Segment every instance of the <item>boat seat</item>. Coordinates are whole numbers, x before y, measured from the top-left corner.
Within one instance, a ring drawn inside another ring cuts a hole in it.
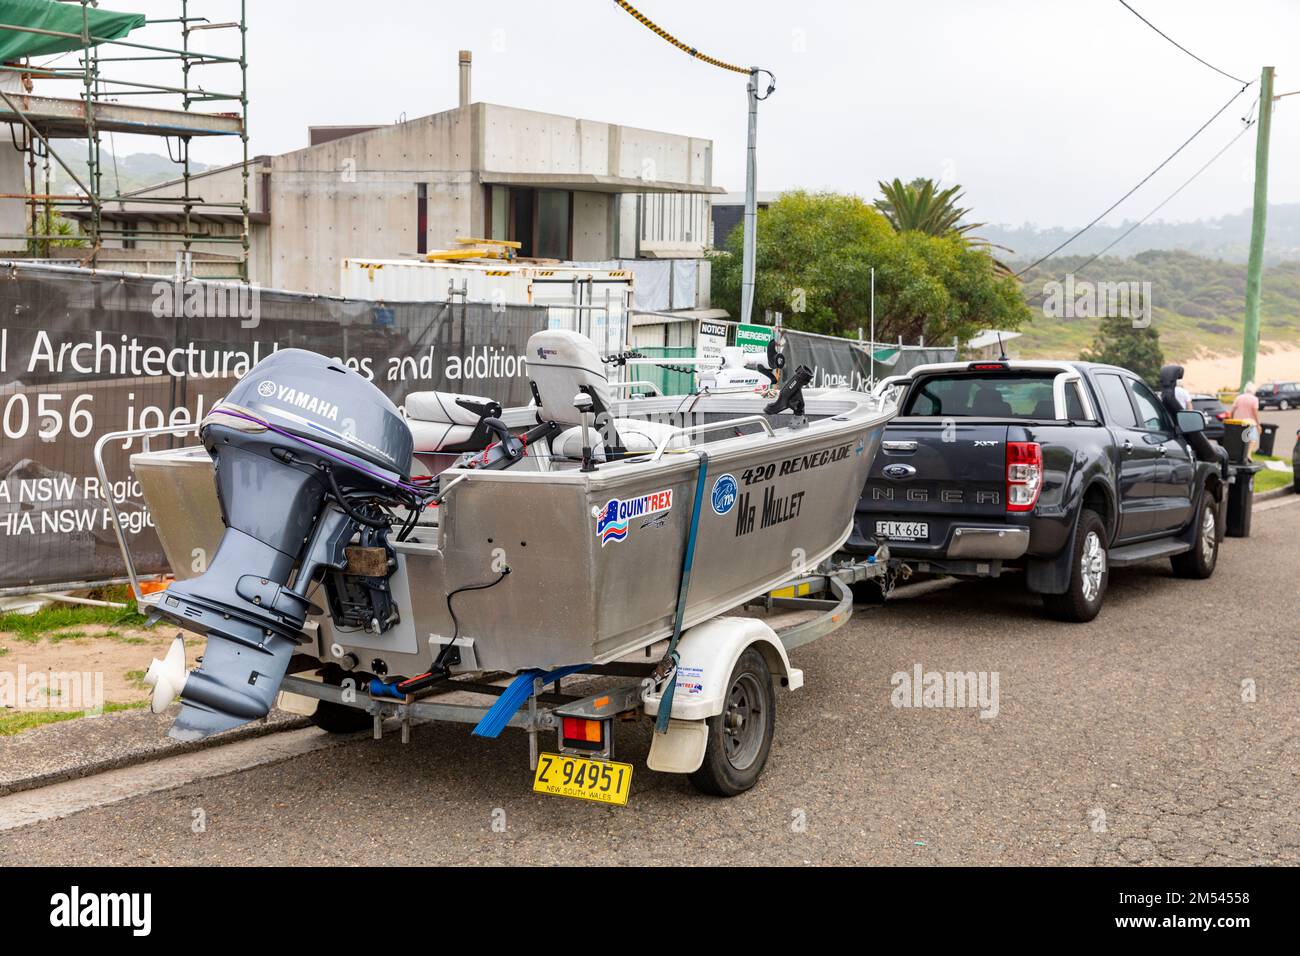
[[[592,397],[596,417],[609,413],[612,403],[605,366],[593,343],[583,335],[569,330],[553,329],[534,333],[527,342],[528,374],[535,387],[541,419],[561,424],[580,425],[582,420],[573,403],[574,397],[584,390]]]
[[[659,422],[619,418],[613,420],[614,428],[627,454],[633,456],[654,453],[660,441],[674,433],[674,426]],[[568,428],[552,441],[552,453],[558,457],[581,461],[583,441],[582,426]],[[593,426],[590,433],[593,460],[605,461],[605,443],[602,429]],[[676,450],[689,447],[690,437],[686,435],[678,435],[669,442],[667,448]]]
[[[407,424],[412,434],[414,451],[411,472],[412,476],[435,475],[451,465],[462,452],[480,450],[487,445],[487,440],[473,441],[481,416],[479,411],[464,407],[456,400],[462,400],[478,406],[486,406],[492,403],[491,399],[478,396],[438,391],[421,391],[408,394],[405,403]]]

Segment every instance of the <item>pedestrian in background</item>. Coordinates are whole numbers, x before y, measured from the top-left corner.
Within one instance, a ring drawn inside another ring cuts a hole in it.
[[[1259,404],[1256,394],[1256,387],[1254,382],[1248,382],[1234,402],[1229,413],[1229,419],[1251,422],[1251,426],[1243,437],[1247,447],[1246,461],[1250,461],[1258,445],[1260,429]]]

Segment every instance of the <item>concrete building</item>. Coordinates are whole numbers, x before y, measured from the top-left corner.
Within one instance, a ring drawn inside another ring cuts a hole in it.
[[[469,101],[468,54],[461,54],[461,106],[390,126],[311,128],[306,148],[250,162],[250,280],[266,287],[336,294],[341,263],[347,257],[393,258],[452,246],[459,236],[519,241],[521,256],[583,262],[652,259],[700,259],[709,243],[711,194],[723,192],[712,181],[712,142],[708,139]],[[148,220],[163,229],[179,215],[175,206],[150,207],[139,199],[171,196],[182,184],[174,181],[134,193],[130,208],[106,208],[102,215],[125,222]],[[189,188],[209,199],[242,191],[243,164],[192,175]],[[117,244],[141,260],[174,259],[174,244],[125,239]],[[213,234],[240,235],[239,216],[214,214],[207,224]],[[222,248],[195,245],[197,274],[214,269]],[[698,284],[707,307],[707,269],[700,269]]]

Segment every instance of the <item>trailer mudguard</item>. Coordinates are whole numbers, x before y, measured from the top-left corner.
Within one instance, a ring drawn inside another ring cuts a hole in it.
[[[803,672],[790,665],[786,650],[773,630],[759,619],[721,616],[694,627],[683,634],[678,645],[679,659],[676,690],[672,703],[671,718],[677,720],[703,720],[723,712],[731,673],[744,650],[753,644],[762,653],[779,685],[794,691],[803,685]],[[644,712],[650,716],[657,716],[662,692],[657,689],[649,693],[644,702]]]
[[[723,713],[732,672],[744,651],[752,645],[761,652],[779,685],[793,691],[803,686],[803,671],[791,666],[785,649],[777,635],[765,622],[754,618],[718,617],[685,631],[678,644],[679,660],[676,685],[667,733],[653,735],[647,762],[653,770],[676,773],[692,773],[701,766],[707,743],[706,719]],[[646,697],[642,708],[648,716],[658,716],[662,690],[653,690]]]

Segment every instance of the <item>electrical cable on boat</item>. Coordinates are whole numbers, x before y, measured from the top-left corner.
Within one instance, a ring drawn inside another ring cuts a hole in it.
[[[358,511],[349,503],[339,487],[332,468],[326,467],[324,469],[332,495],[341,508],[351,519],[364,526],[376,529],[386,529],[390,527],[390,521],[385,518],[372,518]]]
[[[452,600],[457,594],[468,591],[487,590],[496,586],[512,572],[507,565],[495,580],[484,584],[463,586],[448,593],[446,600],[448,611],[453,621],[453,634],[450,642],[443,647],[428,672],[398,683],[396,686],[405,693],[414,692],[446,676],[447,662],[456,646],[456,642],[459,636],[459,622],[452,606]]]

